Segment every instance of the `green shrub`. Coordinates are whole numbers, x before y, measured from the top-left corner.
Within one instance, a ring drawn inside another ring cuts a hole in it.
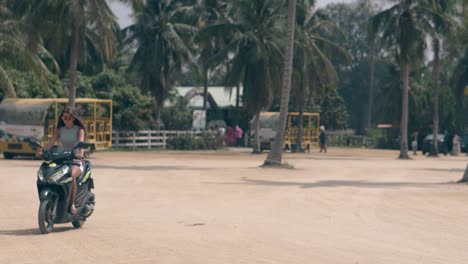
[[[216,138],[214,134],[207,132],[198,135],[192,134],[181,134],[168,139],[167,144],[167,149],[176,150],[213,150],[218,148]]]

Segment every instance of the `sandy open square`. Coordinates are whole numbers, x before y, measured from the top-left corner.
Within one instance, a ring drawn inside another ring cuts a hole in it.
[[[0,160],[0,264],[37,263],[149,263],[192,264],[279,263],[283,264],[332,263],[354,264],[399,263],[423,263],[468,264],[468,185],[455,184],[462,176],[468,160],[467,156],[442,156],[437,159],[417,156],[412,160],[397,160],[398,151],[330,148],[328,153],[285,154],[283,159],[296,168],[291,170],[259,168],[267,154],[255,155],[240,149],[212,152],[96,152],[90,160],[94,166],[93,176],[95,181],[96,211],[81,229],[73,229],[71,224],[56,225],[53,233],[41,236],[37,223],[38,197],[36,187],[36,172],[41,160]]]

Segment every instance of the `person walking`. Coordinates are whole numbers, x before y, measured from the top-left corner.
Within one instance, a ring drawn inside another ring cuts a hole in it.
[[[460,136],[459,136],[455,133],[452,140],[452,155],[457,156],[460,154],[461,150],[461,140]]]
[[[236,141],[236,145],[237,147],[241,147],[241,143],[242,139],[243,131],[237,124],[235,128]]]
[[[324,151],[326,154],[327,150],[327,146],[326,148],[327,141],[327,137],[325,129],[325,128],[323,125],[319,127],[320,131],[319,142],[320,140],[320,152]]]
[[[414,132],[412,136],[411,147],[412,145],[413,155],[417,155],[418,143],[418,132]]]

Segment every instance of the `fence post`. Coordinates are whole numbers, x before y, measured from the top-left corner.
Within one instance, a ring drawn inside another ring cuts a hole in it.
[[[163,149],[166,149],[166,130],[163,130]]]
[[[119,142],[120,140],[119,135],[120,133],[121,132],[118,131],[114,132],[115,134],[114,138],[113,136],[114,142],[114,144],[117,146],[119,146],[120,142]]]
[[[132,133],[133,137],[132,141],[133,145],[133,150],[137,149],[136,148],[136,133],[134,130]]]
[[[149,130],[148,133],[148,144],[147,142],[148,146],[148,149],[152,149],[151,148],[152,141],[151,143],[152,130]]]

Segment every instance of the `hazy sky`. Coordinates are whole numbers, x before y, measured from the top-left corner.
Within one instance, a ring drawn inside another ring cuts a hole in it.
[[[130,16],[130,8],[118,2],[112,0],[108,0],[109,3],[111,8],[119,20],[119,23],[122,28],[127,26],[131,24],[132,20]],[[354,0],[317,0],[317,6],[319,7],[323,7],[330,3],[344,3],[351,2]]]

